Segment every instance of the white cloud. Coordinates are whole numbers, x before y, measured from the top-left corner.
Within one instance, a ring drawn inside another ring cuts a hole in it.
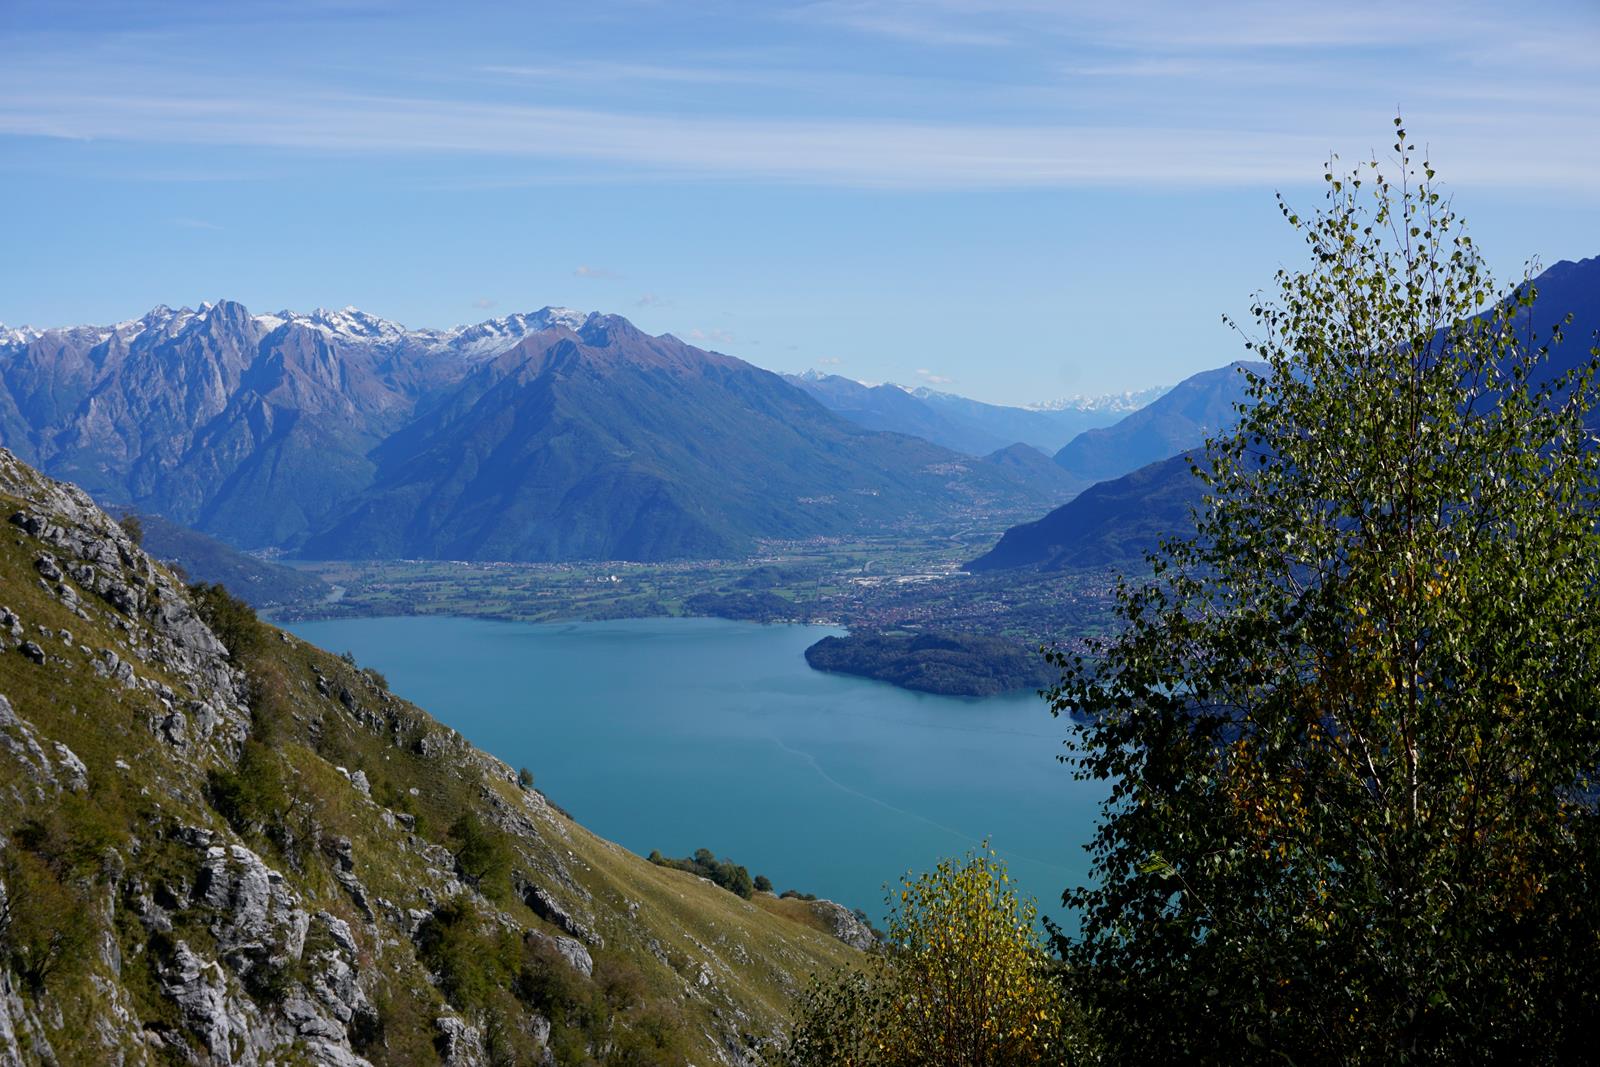
[[[1057,0],[816,0],[764,18],[786,31],[854,31],[934,50],[938,67],[855,62],[800,45],[717,58],[670,55],[664,63],[573,57],[522,66],[473,66],[409,82],[411,94],[373,90],[385,81],[335,69],[321,85],[301,77],[153,61],[131,50],[85,62],[74,49],[18,51],[0,71],[0,135],[172,145],[223,145],[317,153],[544,161],[551,166],[472,167],[472,180],[495,185],[712,178],[877,188],[981,189],[1310,183],[1328,149],[1353,159],[1382,144],[1385,119],[1399,107],[1454,183],[1550,189],[1594,197],[1600,164],[1600,19],[1582,17],[1591,0],[1508,15],[1485,0],[1460,0],[1447,13],[1372,0],[1311,8],[1261,0],[1202,5],[1170,0],[1118,5]],[[945,64],[940,48],[971,52],[971,62]],[[755,85],[731,105],[722,83]],[[582,98],[585,108],[514,102]],[[662,111],[662,88],[674,92],[672,113]]]
[[[653,293],[644,293],[634,302],[636,307],[651,307],[668,306],[669,302],[657,294]]]
[[[188,229],[217,231],[223,229],[220,225],[204,220],[192,218],[176,218],[171,220],[172,224],[178,227]]]
[[[736,342],[736,338],[729,331],[714,328],[710,329],[695,328],[690,331],[688,339],[697,342],[732,345]]]
[[[954,383],[955,379],[951,377],[935,373],[925,368],[917,368],[916,373],[917,377],[928,384],[939,385],[946,385]]]
[[[768,81],[768,76],[758,71],[733,69],[726,66],[680,66],[602,61],[577,60],[568,62],[532,65],[490,65],[479,68],[486,73],[533,81],[550,81],[568,84],[574,81],[589,81],[613,84],[618,82],[673,83],[693,85],[714,85]]]
[[[940,11],[941,4],[884,2],[876,0],[820,0],[801,7],[790,13],[791,17],[840,26],[856,31],[897,39],[911,43],[944,48],[965,47],[993,48],[1013,44],[1013,38],[996,30],[997,20],[964,20]]]
[[[481,297],[473,301],[472,305],[475,309],[484,310],[488,310],[496,307],[497,301],[493,299],[485,297]]]
[[[57,90],[0,73],[0,134],[181,144],[228,144],[321,152],[499,156],[594,162],[635,169],[636,175],[714,176],[877,188],[1044,188],[1089,185],[1218,185],[1286,183],[1308,180],[1331,145],[1351,157],[1365,153],[1391,104],[1354,124],[1348,116],[1307,116],[1302,133],[1248,125],[1204,127],[960,124],[904,121],[683,118],[664,123],[658,117],[599,111],[413,98],[309,93],[257,97],[215,86],[169,95]],[[1593,193],[1600,168],[1600,119],[1575,117],[1571,98],[1556,112],[1520,103],[1516,122],[1499,121],[1475,102],[1408,109],[1407,122],[1432,140],[1436,163],[1457,182],[1556,188]],[[578,276],[605,278],[598,267]]]
[[[838,366],[842,364],[842,359],[838,357],[823,357],[816,360],[816,363],[820,366]]]
[[[620,280],[621,275],[609,269],[600,267],[593,267],[586,265],[580,265],[573,272],[573,276],[595,280],[605,280],[609,281]]]

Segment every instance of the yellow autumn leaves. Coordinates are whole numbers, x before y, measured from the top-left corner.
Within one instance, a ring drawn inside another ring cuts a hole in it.
[[[787,1062],[797,1067],[906,1067],[936,1063],[956,1067],[1019,1067],[1067,1061],[1067,1005],[1060,980],[1036,930],[1034,904],[1018,899],[1003,862],[986,846],[957,860],[947,859],[929,873],[905,877],[896,896],[885,947],[871,959],[864,972],[816,985],[805,1001]]]

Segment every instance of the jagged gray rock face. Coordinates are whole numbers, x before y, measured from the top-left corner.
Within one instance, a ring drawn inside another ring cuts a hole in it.
[[[435,1024],[440,1036],[441,1050],[446,1067],[482,1067],[485,1061],[481,1035],[477,1028],[454,1016],[441,1016]]]
[[[518,888],[525,904],[537,915],[580,941],[601,949],[605,943],[591,927],[577,919],[546,890],[530,883],[526,883]]]
[[[283,1050],[298,1048],[314,1063],[345,1067],[368,1067],[368,1062],[351,1047],[350,1030],[377,1015],[360,982],[359,946],[348,924],[323,910],[311,915],[283,876],[244,845],[214,845],[212,832],[196,827],[182,834],[184,842],[205,852],[186,906],[206,910],[214,917],[208,929],[216,941],[217,959],[208,958],[181,940],[160,967],[161,991],[178,1005],[187,1028],[202,1038],[213,1064],[272,1064]],[[305,980],[291,983],[272,1012],[265,1011],[245,990],[252,980],[293,963],[301,964]],[[141,918],[153,929],[170,928],[172,919],[165,909],[150,906]],[[326,932],[331,945],[306,955],[307,936],[314,926]]]
[[[32,724],[19,716],[6,696],[0,694],[0,751],[9,754],[16,762],[23,773],[12,777],[8,784],[11,797],[20,803],[24,798],[22,790],[28,790],[35,799],[42,799],[59,790],[78,792],[87,788],[87,772],[81,760],[65,745],[58,742],[49,742],[55,758],[47,753],[44,740]]]
[[[86,618],[85,595],[107,604],[126,623],[136,620],[152,638],[140,656],[145,663],[166,669],[192,687],[194,698],[186,709],[173,708],[151,728],[178,748],[215,742],[234,747],[247,735],[249,720],[243,674],[232,665],[224,645],[197,616],[180,589],[83,490],[43,477],[0,447],[0,489],[29,501],[31,506],[11,514],[8,522],[52,548],[37,555],[34,565],[46,587],[72,610]],[[126,685],[140,684],[137,668],[106,648],[91,668]],[[20,639],[26,630],[8,607],[0,615],[0,631]],[[28,639],[18,646],[22,654],[38,664],[54,653]],[[168,689],[161,695],[171,702],[177,696]]]
[[[813,903],[814,911],[827,923],[834,937],[853,948],[865,950],[875,946],[876,938],[866,923],[844,906],[829,900],[818,900]]]
[[[56,1063],[56,1057],[43,1027],[22,999],[14,977],[8,970],[0,968],[0,1067],[25,1067],[20,1052],[24,1042],[35,1051],[41,1062]],[[0,882],[0,899],[3,899],[4,884]]]
[[[591,955],[582,943],[573,938],[562,936],[553,936],[534,931],[529,935],[549,945],[574,969],[587,978],[593,975],[593,960]]]

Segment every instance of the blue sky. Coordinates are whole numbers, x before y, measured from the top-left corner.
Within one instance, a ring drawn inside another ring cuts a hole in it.
[[[1329,150],[1352,162],[1384,150],[1397,108],[1431,156],[1498,273],[1600,252],[1600,6],[1590,0],[1525,3],[1078,3],[1035,0],[823,0],[789,3],[594,0],[580,4],[34,2],[0,3],[0,195],[5,203],[0,322],[43,326],[128,319],[153,306],[231,297],[258,311],[352,304],[413,326],[443,326],[551,304],[605,310],[778,370],[823,369],[1018,404],[1167,383],[1241,354],[1219,318],[1304,255],[1276,212],[1273,191],[1312,207]]]

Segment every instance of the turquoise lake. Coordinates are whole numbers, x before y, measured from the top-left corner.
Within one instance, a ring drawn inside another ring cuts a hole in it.
[[[591,830],[637,852],[685,855],[702,846],[770,877],[779,889],[798,888],[883,916],[883,885],[989,839],[1043,913],[1061,919],[1060,892],[1084,879],[1101,784],[1077,782],[1055,758],[1071,723],[1051,717],[1043,700],[1032,694],[973,700],[912,693],[881,683],[812,671],[802,658],[805,647],[835,630],[815,626],[761,625],[702,619],[659,619],[560,624],[524,624],[449,617],[407,617],[303,622],[288,627],[307,640],[382,671],[394,689],[513,767],[529,767],[539,788]]]

